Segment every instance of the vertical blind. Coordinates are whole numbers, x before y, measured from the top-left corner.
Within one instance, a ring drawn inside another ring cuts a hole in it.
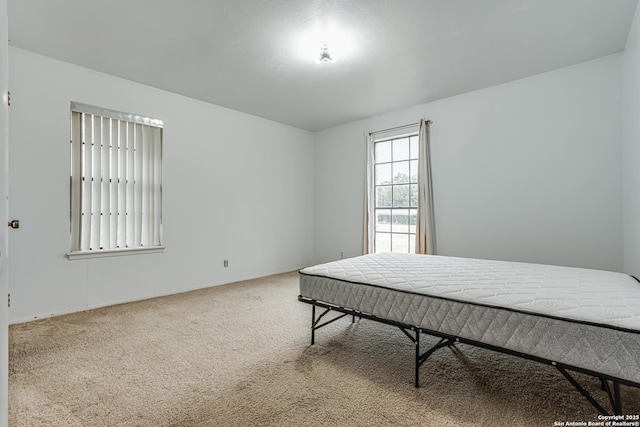
[[[160,246],[162,242],[162,121],[72,103],[72,118],[71,225],[72,251],[100,251]]]

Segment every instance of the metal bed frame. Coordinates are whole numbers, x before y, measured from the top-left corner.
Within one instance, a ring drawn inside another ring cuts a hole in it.
[[[414,383],[416,388],[420,388],[419,377],[419,370],[423,363],[437,350],[444,347],[449,347],[453,351],[460,352],[454,345],[458,342],[491,350],[554,366],[571,384],[581,394],[603,415],[610,415],[603,405],[592,396],[568,371],[583,373],[600,379],[601,389],[605,391],[613,414],[622,416],[622,398],[620,392],[620,384],[640,388],[640,383],[633,382],[582,368],[555,362],[551,360],[464,338],[416,326],[382,318],[355,310],[319,301],[299,295],[298,300],[312,305],[311,340],[311,345],[315,344],[315,331],[348,315],[352,315],[352,324],[357,316],[358,317],[398,327],[415,345],[415,360]],[[441,339],[436,344],[424,352],[421,352],[420,343],[420,336],[421,332]],[[332,310],[343,314],[321,323],[322,318]],[[316,317],[316,307],[324,308],[323,312]]]

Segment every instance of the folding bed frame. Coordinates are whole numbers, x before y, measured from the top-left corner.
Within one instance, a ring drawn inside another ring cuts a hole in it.
[[[419,387],[419,368],[434,352],[444,347],[459,351],[454,345],[458,342],[476,346],[554,366],[601,414],[608,414],[608,410],[589,393],[568,371],[580,372],[600,379],[601,387],[606,393],[613,413],[622,414],[621,384],[640,388],[640,282],[631,276],[605,271],[520,263],[410,254],[369,254],[368,255],[309,267],[300,271],[300,301],[312,305],[311,344],[315,344],[315,331],[348,315],[380,322],[398,327],[415,345],[414,387]],[[421,350],[420,337],[422,333],[440,338],[438,342],[426,351]],[[339,312],[339,316],[326,321],[325,314]],[[318,316],[315,307],[324,309]]]

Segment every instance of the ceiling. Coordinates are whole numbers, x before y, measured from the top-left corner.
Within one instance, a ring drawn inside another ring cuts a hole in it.
[[[10,45],[78,65],[307,130],[315,131],[396,109],[403,108],[509,81],[623,51],[638,0],[147,0],[8,0]],[[317,63],[322,43],[326,43],[337,60],[333,63]]]

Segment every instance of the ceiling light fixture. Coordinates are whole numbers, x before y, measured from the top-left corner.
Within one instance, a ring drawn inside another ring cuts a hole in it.
[[[292,38],[291,52],[300,63],[309,64],[335,63],[346,61],[352,61],[355,57],[359,56],[356,51],[356,40],[354,31],[341,29],[335,22],[330,21],[324,24],[319,22],[314,24],[306,23],[303,30],[296,34]]]
[[[325,43],[321,48],[320,51],[320,55],[318,61],[318,62],[322,63],[323,62],[334,62],[334,60],[328,49],[328,47]]]

